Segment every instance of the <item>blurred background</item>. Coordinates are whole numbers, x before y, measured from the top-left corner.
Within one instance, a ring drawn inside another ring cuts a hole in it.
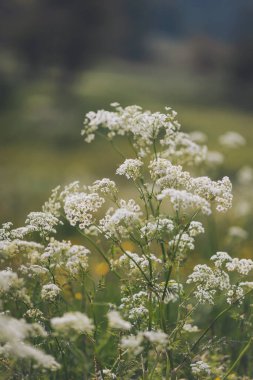
[[[0,126],[1,130],[0,149],[0,214],[1,222],[11,220],[18,224],[23,223],[25,215],[32,210],[39,210],[53,187],[78,179],[85,181],[112,175],[115,169],[115,157],[102,140],[90,145],[83,143],[80,132],[86,111],[107,108],[115,100],[123,105],[136,104],[161,112],[167,104],[179,112],[179,119],[185,131],[201,130],[207,134],[210,147],[217,149],[218,135],[230,130],[239,132],[247,139],[247,145],[242,149],[229,152],[222,170],[233,178],[237,170],[246,165],[253,165],[253,137],[252,133],[253,113],[252,107],[253,93],[253,0],[175,0],[106,0],[0,0]]]

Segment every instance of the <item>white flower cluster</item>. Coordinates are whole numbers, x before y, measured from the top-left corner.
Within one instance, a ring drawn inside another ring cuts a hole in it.
[[[231,196],[232,186],[230,181],[227,176],[218,181],[213,181],[208,177],[191,177],[190,173],[183,170],[181,165],[173,165],[170,161],[163,158],[159,158],[156,160],[151,161],[149,167],[151,178],[156,181],[156,186],[161,189],[156,198],[161,201],[166,196],[170,197],[175,209],[177,210],[181,207],[185,209],[189,207],[196,207],[201,209],[204,214],[211,214],[211,202],[215,202],[217,210],[221,212],[227,211],[232,206],[232,194]]]
[[[205,264],[201,265],[194,266],[194,271],[188,278],[187,283],[194,283],[198,285],[194,293],[195,296],[200,303],[207,303],[214,304],[214,296],[218,290],[222,290],[221,291],[230,289],[230,282],[229,277],[227,273],[221,270],[214,271],[210,267]]]
[[[61,292],[61,289],[55,284],[51,283],[49,284],[43,285],[41,292],[41,298],[45,301],[51,301],[51,302],[55,301],[58,296]]]
[[[127,250],[125,254],[124,254],[114,263],[115,265],[131,271],[132,272],[130,272],[132,276],[138,274],[140,274],[139,267],[145,272],[149,270],[150,265],[151,261],[154,268],[157,264],[162,264],[162,261],[154,255],[153,254],[149,254],[145,256],[143,255],[139,255],[135,253],[128,251]]]
[[[34,319],[32,320],[40,321],[44,321],[45,319],[42,311],[37,308],[32,308],[30,309],[29,309],[25,312],[24,317]]]
[[[165,137],[161,140],[161,144],[166,148],[162,153],[163,157],[168,159],[177,164],[197,165],[206,160],[207,152],[207,146],[202,146],[194,142],[190,136],[186,133],[178,132],[171,134],[166,131]]]
[[[136,355],[140,354],[143,350],[145,348],[141,345],[147,341],[151,343],[151,345],[155,345],[157,352],[162,351],[167,347],[169,342],[169,338],[167,334],[162,331],[158,330],[155,331],[153,330],[149,331],[141,331],[136,335],[124,336],[121,340],[121,348],[126,349],[127,349],[129,353]]]
[[[43,210],[59,218],[61,208],[63,207],[66,217],[72,226],[76,226],[78,224],[81,229],[85,229],[93,223],[93,219],[94,213],[99,210],[105,201],[105,199],[99,195],[97,191],[104,193],[116,193],[117,189],[115,183],[106,178],[99,181],[95,181],[93,185],[88,187],[89,191],[88,193],[81,191],[79,181],[75,181],[64,187],[63,191],[60,191],[60,187],[55,188],[52,192],[51,196],[47,202],[43,205]]]
[[[188,278],[187,283],[195,283],[197,286],[194,294],[200,303],[208,303],[213,304],[215,295],[218,290],[223,291],[227,298],[227,302],[230,304],[236,301],[241,303],[244,293],[243,286],[248,283],[242,282],[244,283],[231,284],[228,272],[235,272],[240,276],[247,276],[253,269],[253,261],[249,259],[244,259],[232,258],[225,252],[218,252],[210,258],[214,262],[215,268],[213,269],[205,264],[195,266],[193,273]]]
[[[124,175],[129,179],[137,180],[140,177],[141,173],[141,167],[143,166],[143,162],[138,159],[126,159],[123,164],[122,163],[116,171],[116,174],[120,175]]]
[[[140,210],[140,206],[136,204],[134,200],[132,199],[128,201],[128,202],[122,199],[119,202],[119,208],[115,209],[113,208],[109,208],[104,218],[100,220],[100,229],[104,232],[106,237],[108,238],[112,237],[118,239],[121,237],[127,237],[128,231],[136,225],[140,220],[140,216],[143,214]]]
[[[85,314],[78,312],[67,312],[61,317],[56,317],[51,319],[51,324],[54,330],[59,334],[70,336],[74,333],[79,334],[91,334],[94,328],[94,326],[92,322]]]
[[[183,285],[179,283],[174,280],[170,280],[168,283],[168,284],[165,295],[164,302],[166,304],[170,303],[174,303],[178,301],[179,297],[183,294]],[[164,283],[161,283],[160,286],[160,291],[161,297],[163,296],[164,288]]]
[[[231,226],[228,231],[228,233],[229,237],[237,239],[243,240],[247,239],[248,235],[247,231],[246,231],[242,228],[239,226]]]
[[[141,290],[132,294],[123,296],[121,299],[120,309],[124,314],[132,323],[133,325],[137,325],[141,323],[145,325],[146,323],[146,319],[149,313],[147,303],[148,298],[148,294],[147,291]]]
[[[135,335],[123,336],[121,340],[121,348],[124,350],[128,350],[129,353],[136,355],[140,354],[142,352],[143,348],[141,345],[143,341],[143,337],[141,333],[137,334],[139,335]]]
[[[88,259],[90,251],[86,247],[79,245],[72,245],[70,241],[58,241],[52,238],[40,258],[41,262],[48,265],[52,269],[59,268],[63,268],[73,275],[76,275],[81,268],[83,271],[87,271],[89,267]]]
[[[192,373],[195,375],[200,376],[200,375],[204,376],[212,374],[211,373],[210,366],[206,363],[200,360],[192,364],[191,365]]]
[[[183,329],[185,332],[192,333],[198,332],[200,331],[198,327],[189,323],[187,323],[183,325]]]
[[[219,137],[219,143],[224,146],[230,148],[238,148],[245,145],[246,144],[246,140],[245,139],[242,135],[237,132],[231,131],[229,131]]]
[[[228,271],[234,271],[241,275],[245,276],[249,274],[250,270],[251,272],[253,268],[253,261],[250,259],[243,259],[233,258],[232,260],[225,264]]]
[[[208,201],[213,201],[216,205],[217,211],[222,212],[226,212],[232,205],[232,186],[231,182],[227,176],[223,177],[222,180],[213,181],[208,177],[204,176],[202,177],[192,178],[190,186],[191,190],[196,194],[202,197]]]
[[[27,277],[34,278],[40,276],[42,276],[48,273],[48,269],[42,266],[35,264],[31,264],[27,265],[22,265],[19,267],[19,271],[24,275],[29,276]]]
[[[22,279],[19,279],[17,273],[16,273],[9,269],[4,270],[0,271],[0,294],[3,294],[14,288],[19,289],[20,287],[23,283]]]
[[[117,377],[111,370],[107,369],[103,369],[102,372],[105,379],[106,380],[116,380],[117,378]]]
[[[166,234],[170,234],[174,229],[175,228],[174,223],[172,220],[165,217],[159,216],[159,217],[153,220],[149,220],[144,226],[140,228],[141,237],[147,239],[149,243],[150,242],[155,239],[159,240],[160,239]]]
[[[100,197],[97,193],[86,194],[88,193],[80,192],[82,193],[73,193],[66,196],[64,204],[64,209],[66,216],[68,220],[72,226],[76,226],[78,224],[81,229],[85,229],[87,227],[92,223],[93,219],[93,214],[102,206],[104,202],[104,198]]]
[[[45,337],[46,333],[39,324],[28,324],[23,320],[19,320],[2,315],[0,315],[0,356],[4,356],[8,358],[32,359],[35,363],[34,366],[37,367],[38,366],[53,371],[58,370],[60,366],[51,355],[47,355],[47,354],[26,342],[27,338],[31,336],[40,336]]]
[[[154,140],[156,139],[162,134],[166,136],[171,136],[178,130],[180,126],[176,119],[175,120],[177,113],[167,107],[168,114],[163,114],[158,112],[152,113],[149,111],[143,111],[141,107],[134,105],[123,108],[117,103],[111,104],[116,110],[113,112],[102,110],[87,113],[84,122],[84,127],[81,134],[85,136],[85,141],[89,143],[94,139],[96,131],[101,127],[108,131],[107,135],[110,139],[117,135],[128,136],[133,139],[134,147],[137,149],[140,156],[144,156],[149,152]]]
[[[127,330],[131,329],[131,323],[127,321],[124,320],[120,315],[120,313],[115,310],[112,310],[107,313],[107,317],[109,322],[109,326],[114,329]]]
[[[246,259],[232,258],[225,252],[217,252],[215,256],[214,254],[211,258],[217,268],[221,268],[224,263],[226,268],[229,272],[233,271],[243,276],[248,276],[249,272],[253,270],[253,261],[250,259]]]
[[[15,239],[22,239],[27,235],[35,231],[35,227],[31,225],[29,225],[22,227],[14,229],[12,229],[13,224],[11,222],[9,223],[4,223],[1,229],[0,230],[0,241],[5,241],[5,242],[14,240]]]
[[[8,222],[3,224],[1,229],[0,230],[0,241],[6,241],[11,240],[10,237],[10,232],[13,225],[13,223],[12,222]]]
[[[249,166],[244,166],[238,171],[237,176],[238,182],[242,185],[249,185],[253,183],[253,168]]]
[[[0,241],[0,257],[4,259],[12,258],[13,257],[18,254],[22,253],[23,256],[27,256],[32,262],[36,262],[36,261],[43,249],[43,245],[39,244],[35,242],[16,239],[12,241],[6,240]]]
[[[150,175],[152,179],[160,179],[159,183],[162,188],[164,182],[164,187],[169,187],[173,185],[173,187],[178,187],[176,186],[182,185],[182,186],[186,185],[190,177],[189,172],[183,170],[182,165],[176,165],[172,164],[170,160],[163,158],[159,157],[155,160],[151,161],[149,165]]]
[[[192,209],[196,210],[200,209],[203,214],[207,214],[207,215],[211,214],[211,210],[210,203],[199,195],[195,195],[185,190],[177,190],[172,188],[170,189],[164,189],[161,193],[157,195],[157,199],[161,201],[162,200],[166,197],[169,197],[173,206],[176,211],[180,211],[178,210],[182,209],[185,211],[188,209]]]
[[[108,194],[116,194],[118,190],[117,189],[115,182],[107,178],[103,178],[102,180],[96,180],[93,184],[93,185],[88,187],[91,192],[94,193],[95,191],[95,193],[100,191],[101,193]]]
[[[28,224],[28,229],[29,227],[31,232],[39,232],[42,237],[46,237],[50,234],[52,233],[56,233],[56,231],[55,227],[61,223],[58,218],[49,212],[32,212],[28,214],[27,219],[25,223]]]
[[[27,305],[31,305],[31,301],[26,289],[24,286],[24,281],[23,279],[18,277],[17,273],[13,272],[10,268],[7,268],[7,269],[0,271],[0,296],[4,299],[9,300],[13,299],[13,300],[25,302]]]
[[[221,153],[217,151],[210,151],[210,149],[207,153],[205,162],[206,162],[207,165],[211,167],[215,167],[222,164],[224,161],[224,155]]]
[[[59,198],[59,196],[60,186],[58,186],[52,190],[50,198],[45,203],[42,208],[43,212],[50,213],[56,217],[59,217],[60,215],[61,204]]]
[[[195,247],[195,237],[199,235],[200,234],[205,232],[202,223],[195,221],[191,221],[188,227],[188,228],[182,226],[182,229],[175,235],[171,238],[169,242],[169,246],[170,250],[174,252],[176,251],[176,257],[175,257],[177,261],[181,261],[184,257],[184,256],[189,250],[193,250]]]
[[[182,166],[180,165],[174,165],[168,160],[163,158],[159,158],[156,160],[151,161],[149,166],[151,178],[157,180],[156,185],[163,189],[170,187],[174,188],[183,187],[188,187],[189,183],[191,177],[189,172],[183,171]]]
[[[192,140],[193,141],[197,143],[203,143],[207,142],[207,135],[201,131],[194,131],[190,133],[189,134],[189,135]]]

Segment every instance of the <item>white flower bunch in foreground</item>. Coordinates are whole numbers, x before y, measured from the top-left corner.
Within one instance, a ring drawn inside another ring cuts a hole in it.
[[[27,324],[24,320],[19,320],[2,315],[0,317],[0,355],[12,359],[14,358],[19,359],[32,359],[34,366],[38,366],[53,371],[59,370],[60,366],[51,355],[48,355],[26,342],[27,339],[32,336],[39,336],[46,337],[46,333],[40,325],[31,324]]]
[[[53,328],[57,333],[62,334],[68,335],[71,333],[86,333],[91,334],[94,328],[92,321],[86,316],[86,315],[79,312],[68,312],[70,313],[66,313],[61,317],[56,317],[51,319],[51,324]]]
[[[5,223],[0,230],[0,362],[9,379],[25,378],[62,379],[192,379],[227,378],[237,365],[239,380],[243,369],[238,367],[239,359],[250,348],[252,324],[247,307],[247,299],[253,290],[253,283],[250,277],[253,269],[253,261],[248,258],[234,258],[226,252],[218,252],[211,257],[211,264],[203,263],[203,252],[209,252],[209,242],[198,239],[208,228],[207,218],[212,218],[212,213],[225,213],[232,207],[232,186],[228,177],[214,180],[203,174],[204,169],[221,162],[219,153],[210,153],[204,144],[206,137],[197,133],[191,135],[181,132],[176,112],[168,108],[165,113],[144,111],[138,106],[123,107],[113,103],[113,111],[90,112],[86,115],[82,134],[89,143],[99,134],[111,141],[119,136],[124,137],[130,142],[132,157],[125,157],[123,150],[115,169],[119,183],[127,184],[123,192],[114,180],[107,178],[98,179],[89,185],[83,186],[77,181],[55,188],[41,211],[28,213],[24,227],[14,228],[12,223]],[[223,318],[229,318],[232,312],[235,330],[237,321],[244,325],[244,340],[249,340],[246,347],[233,347],[233,357],[238,356],[234,364],[229,356],[229,330],[224,338],[217,327]],[[228,231],[237,242],[247,238],[245,231],[235,226]],[[187,261],[192,252],[196,264],[191,271],[192,261]],[[198,168],[201,163],[201,176]],[[217,366],[217,359],[222,365]],[[49,371],[56,371],[52,376]]]

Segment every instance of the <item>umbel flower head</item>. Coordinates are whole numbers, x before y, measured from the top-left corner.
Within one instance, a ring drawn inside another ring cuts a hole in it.
[[[165,113],[145,111],[139,106],[122,107],[114,102],[112,111],[89,112],[86,116],[82,133],[89,143],[99,134],[109,140],[122,136],[129,142],[132,154],[129,158],[120,150],[120,160],[115,167],[115,177],[119,183],[124,183],[126,196],[112,179],[104,177],[84,186],[77,181],[54,189],[41,211],[28,213],[24,227],[14,228],[12,223],[5,223],[0,230],[0,361],[5,360],[10,376],[17,377],[20,373],[25,378],[42,378],[40,369],[59,372],[51,376],[57,379],[133,379],[150,378],[206,379],[214,375],[225,377],[225,367],[214,368],[213,358],[220,358],[220,351],[226,358],[228,344],[220,345],[219,327],[213,335],[206,324],[223,302],[227,311],[240,304],[253,289],[253,283],[249,277],[253,269],[253,261],[248,258],[233,258],[226,252],[219,251],[211,257],[211,264],[197,262],[190,274],[182,269],[191,253],[199,252],[198,237],[206,232],[206,220],[212,212],[225,213],[232,207],[232,184],[227,176],[216,181],[203,174],[204,169],[221,162],[219,154],[211,159],[204,143],[207,139],[201,133],[189,134],[181,132],[176,112],[167,107]],[[247,232],[235,225],[229,231],[230,241],[241,241],[247,238]],[[32,360],[33,366],[22,363],[20,359]],[[252,324],[249,318],[245,330],[251,331]],[[32,337],[34,346],[27,342]],[[249,181],[249,171],[244,177]],[[51,354],[43,353],[42,347]],[[115,141],[110,145],[115,149]],[[64,223],[64,228],[56,228]],[[69,238],[63,236],[67,232]]]

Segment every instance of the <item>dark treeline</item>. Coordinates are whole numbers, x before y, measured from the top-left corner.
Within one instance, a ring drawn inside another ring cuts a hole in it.
[[[18,57],[29,65],[29,69],[36,70],[46,66],[56,65],[68,70],[76,70],[106,56],[125,58],[132,60],[142,60],[147,58],[149,36],[160,34],[174,38],[188,38],[195,35],[207,36],[214,39],[221,40],[231,44],[241,52],[236,55],[242,59],[245,55],[245,61],[252,60],[252,42],[253,30],[252,23],[253,5],[251,0],[223,0],[219,1],[181,0],[176,1],[170,0],[103,0],[1,0],[0,7],[0,38],[1,48],[13,51]],[[245,63],[236,62],[235,72],[240,78],[242,68]]]

